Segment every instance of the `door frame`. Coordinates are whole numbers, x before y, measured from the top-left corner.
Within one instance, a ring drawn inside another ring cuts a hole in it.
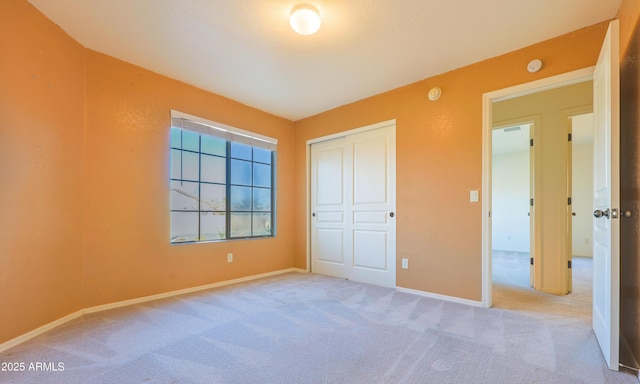
[[[306,195],[305,212],[306,234],[306,272],[312,272],[311,267],[311,234],[312,236],[311,216],[311,145],[316,143],[347,136],[373,130],[391,125],[396,125],[396,118],[353,129],[311,139],[306,141]]]
[[[567,262],[572,264],[573,254],[573,218],[572,214],[574,210],[573,205],[573,201],[575,201],[573,190],[573,175],[574,171],[573,154],[573,139],[576,135],[573,135],[573,128],[572,117],[592,113],[593,113],[593,104],[581,106],[568,109],[561,111],[564,120],[567,133],[572,136],[572,139],[567,141],[567,155],[566,159],[567,163],[567,195],[572,201],[571,205],[567,205],[567,224],[566,229],[567,233],[566,238],[566,248]],[[566,285],[570,294],[573,290],[573,268],[568,268],[565,277]],[[590,171],[593,172],[593,165]]]
[[[493,102],[507,100],[531,94],[592,80],[595,66],[589,67],[510,87],[484,93],[482,97],[482,188],[484,192],[482,198],[482,307],[492,307],[492,271],[491,260],[492,244],[491,207],[492,197],[491,188],[492,176],[491,171],[492,161]]]

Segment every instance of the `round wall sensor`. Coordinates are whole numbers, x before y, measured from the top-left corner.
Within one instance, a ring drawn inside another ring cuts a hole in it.
[[[439,87],[435,87],[429,90],[428,96],[429,100],[434,101],[438,99],[441,95],[441,90]]]
[[[541,69],[542,65],[542,61],[538,59],[534,59],[528,63],[527,68],[528,72],[533,73],[537,72]]]

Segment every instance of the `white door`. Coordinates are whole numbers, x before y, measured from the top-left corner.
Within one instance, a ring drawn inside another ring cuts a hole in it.
[[[322,274],[347,278],[346,262],[347,251],[352,245],[346,243],[346,232],[348,228],[345,216],[347,208],[346,199],[347,195],[344,172],[350,162],[345,156],[346,141],[344,137],[311,145],[311,203],[312,211],[311,248],[312,272]]]
[[[311,145],[311,261],[312,272],[330,275],[387,287],[395,287],[396,277],[395,182],[395,124]]]
[[[618,370],[619,358],[619,312],[620,308],[619,291],[620,287],[619,242],[619,221],[618,217],[619,201],[619,64],[618,21],[614,20],[610,24],[598,60],[594,74],[594,113],[595,125],[594,148],[594,201],[593,252],[594,264],[593,295],[593,328],[608,366],[613,370]]]

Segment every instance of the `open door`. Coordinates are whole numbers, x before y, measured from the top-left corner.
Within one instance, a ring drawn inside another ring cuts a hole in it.
[[[617,371],[619,364],[620,265],[619,260],[619,120],[619,22],[615,20],[610,23],[598,60],[594,74],[594,114],[595,124],[594,147],[594,207],[593,246],[594,268],[593,293],[593,329],[609,368]]]

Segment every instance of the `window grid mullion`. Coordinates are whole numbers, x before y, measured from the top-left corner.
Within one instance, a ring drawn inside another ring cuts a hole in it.
[[[254,147],[250,146],[250,156],[248,161],[243,158],[236,159],[249,162],[250,181],[245,185],[238,184],[237,187],[243,187],[249,190],[248,202],[249,206],[244,210],[234,211],[232,205],[232,155],[231,150],[233,143],[228,140],[224,143],[226,148],[225,161],[226,174],[225,181],[225,200],[224,208],[219,211],[206,211],[213,213],[217,212],[225,214],[225,233],[222,240],[267,237],[274,235],[275,207],[275,195],[274,191],[275,179],[275,151],[271,151],[271,164],[257,161]],[[197,214],[197,237],[192,242],[201,242],[203,237],[203,207],[202,202],[203,184],[212,184],[222,186],[222,183],[214,182],[203,182],[204,177],[203,160],[203,139],[205,135],[201,134],[197,135],[198,145],[198,150],[187,150],[183,148],[184,135],[188,130],[180,129],[180,148],[169,147],[180,151],[178,160],[180,168],[178,178],[170,177],[170,181],[177,181],[182,188],[187,183],[197,182],[197,207],[193,210],[180,210],[170,209],[171,212],[188,212]],[[249,227],[249,234],[236,237],[231,235],[232,221],[232,212],[241,213],[248,216],[249,222],[245,224]],[[254,169],[256,164],[271,166],[271,185],[267,187],[256,187],[256,174]],[[267,211],[255,211],[254,207],[255,193],[257,189],[270,191],[271,208]],[[184,180],[186,163],[185,152],[189,152],[198,156],[197,165],[197,180]],[[256,236],[256,231],[260,227],[260,223],[253,222],[257,213],[270,215],[270,220],[266,223],[271,225],[267,233]],[[220,158],[223,156],[213,155]]]
[[[198,241],[201,241],[202,237],[201,218],[202,214],[201,209],[202,209],[201,204],[202,193],[201,189],[202,171],[202,161],[201,146],[202,138],[200,135],[198,138],[198,166],[199,170],[198,175],[198,198],[197,202],[198,208],[197,206],[198,215],[197,213],[198,219]]]
[[[228,140],[226,143],[226,207],[226,217],[225,224],[226,228],[225,239],[231,239],[231,144]]]

